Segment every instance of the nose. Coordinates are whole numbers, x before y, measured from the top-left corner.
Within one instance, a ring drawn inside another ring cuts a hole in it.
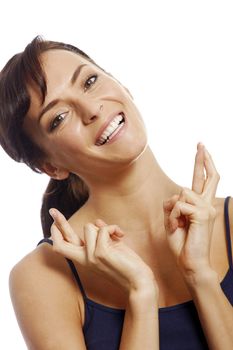
[[[88,101],[82,101],[79,105],[80,111],[80,115],[82,120],[85,126],[86,125],[90,124],[93,122],[97,119],[101,117],[101,115],[103,108],[103,104],[99,103],[101,102],[86,100]]]

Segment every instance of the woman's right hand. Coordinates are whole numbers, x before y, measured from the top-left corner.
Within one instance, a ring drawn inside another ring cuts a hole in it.
[[[49,213],[53,217],[54,221],[51,227],[51,233],[53,241],[53,249],[60,254],[95,272],[104,276],[128,292],[134,290],[143,289],[154,285],[157,293],[157,285],[152,271],[148,265],[131,249],[121,240],[124,235],[123,231],[116,225],[107,225],[101,220],[96,220],[95,224],[91,223],[84,225],[84,241],[77,235],[61,212],[56,209],[52,208]]]

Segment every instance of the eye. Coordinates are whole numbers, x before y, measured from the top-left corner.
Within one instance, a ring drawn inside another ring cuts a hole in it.
[[[52,121],[49,128],[49,132],[51,132],[64,120],[65,116],[68,113],[66,112],[62,113],[61,113],[57,115],[56,116]]]
[[[90,86],[94,84],[96,81],[98,77],[98,75],[94,74],[96,75],[93,75],[89,76],[87,80],[86,80],[84,84],[84,88],[85,92],[89,87],[90,89]]]

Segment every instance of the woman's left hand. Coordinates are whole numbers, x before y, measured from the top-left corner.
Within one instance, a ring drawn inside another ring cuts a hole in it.
[[[174,196],[164,203],[164,222],[169,246],[175,257],[179,267],[184,277],[188,279],[198,273],[203,273],[207,270],[211,270],[210,259],[210,250],[212,234],[216,214],[216,210],[213,205],[216,193],[218,183],[220,178],[213,161],[209,153],[202,144],[198,144],[193,177],[192,190],[187,188],[183,188],[180,194]]]

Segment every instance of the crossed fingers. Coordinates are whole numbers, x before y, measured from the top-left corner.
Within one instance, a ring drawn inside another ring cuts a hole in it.
[[[210,215],[211,217],[215,215],[215,211],[212,204],[215,197],[218,183],[220,178],[213,161],[209,153],[206,149],[205,146],[199,143],[197,147],[197,153],[195,159],[192,184],[192,189],[182,188],[181,193],[173,196],[168,200],[164,202],[164,212],[165,226],[168,227],[170,232],[174,232],[179,227],[185,227],[189,221],[187,219],[197,215],[201,220]]]
[[[124,236],[124,232],[120,228],[118,225],[107,225],[102,219],[97,219],[94,224],[90,223],[85,224],[83,228],[83,239],[81,239],[77,233],[75,233],[73,229],[62,213],[54,208],[51,208],[49,211],[54,220],[54,222],[51,227],[51,234],[53,241],[53,248],[56,252],[60,253],[69,258],[74,259],[78,262],[84,264],[87,260],[92,261],[93,257],[98,250],[102,250],[108,245],[109,239],[113,241],[117,241]]]
[[[203,144],[199,143],[197,147],[197,153],[195,159],[194,170],[193,174],[192,189],[196,194],[201,194],[203,198],[207,201],[211,203],[215,197],[218,184],[220,177],[216,169],[215,165],[211,156]]]

